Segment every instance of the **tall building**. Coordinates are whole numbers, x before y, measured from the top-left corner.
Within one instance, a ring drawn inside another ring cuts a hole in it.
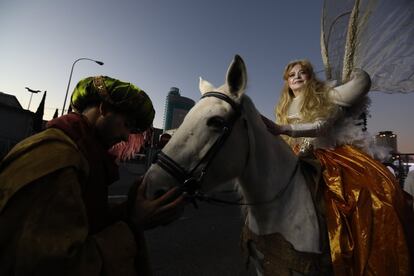
[[[166,99],[165,111],[164,116],[164,131],[177,128],[180,126],[189,110],[194,106],[195,102],[191,99],[181,96],[178,88],[174,87],[171,87]]]
[[[381,146],[385,148],[389,148],[391,153],[396,153],[398,152],[397,141],[397,135],[395,134],[391,131],[380,131],[375,137],[375,144],[379,146]]]

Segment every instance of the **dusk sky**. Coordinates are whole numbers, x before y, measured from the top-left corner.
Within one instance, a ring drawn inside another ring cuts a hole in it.
[[[248,94],[253,100],[259,111],[270,118],[274,119],[273,111],[282,85],[282,72],[288,61],[305,57],[313,63],[316,71],[323,69],[320,51],[320,18],[323,0],[274,1],[206,0],[121,0],[117,1],[97,0],[38,0],[34,1],[0,0],[0,92],[16,95],[22,106],[26,109],[31,95],[24,88],[47,91],[45,119],[51,119],[56,108],[62,108],[72,62],[78,58],[86,57],[103,61],[105,65],[101,66],[89,61],[80,61],[75,66],[70,89],[70,94],[79,79],[93,75],[106,75],[134,83],[146,91],[153,100],[156,110],[155,127],[162,127],[165,99],[170,87],[179,87],[182,95],[198,101],[198,77],[202,76],[217,86],[223,83],[227,67],[235,54],[241,55],[246,63],[248,71]],[[391,130],[397,134],[400,153],[414,152],[414,125],[413,120],[414,94],[387,94],[372,92],[371,116],[368,120],[368,129],[372,135],[382,130]],[[30,109],[35,111],[41,99],[41,94],[34,94]]]

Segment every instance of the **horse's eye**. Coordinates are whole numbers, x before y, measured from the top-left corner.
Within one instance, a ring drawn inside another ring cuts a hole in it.
[[[223,118],[216,116],[217,117],[212,117],[208,119],[207,123],[207,127],[208,126],[216,128],[223,128],[225,124],[225,120]]]

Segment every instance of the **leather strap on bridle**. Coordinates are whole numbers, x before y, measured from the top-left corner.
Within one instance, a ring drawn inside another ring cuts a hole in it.
[[[241,202],[241,199],[236,201],[230,201],[210,196],[200,191],[200,183],[213,159],[227,139],[230,134],[235,123],[241,117],[241,107],[228,96],[219,92],[209,92],[204,94],[201,98],[214,97],[224,101],[231,105],[235,113],[223,127],[220,135],[208,151],[192,169],[188,171],[183,168],[170,157],[163,152],[159,152],[154,162],[156,163],[164,170],[176,179],[180,185],[179,188],[182,192],[186,192],[191,198],[195,206],[197,207],[195,200],[203,201],[209,203],[215,203],[231,205],[248,206],[254,206],[267,204],[272,202],[282,195],[294,177],[298,169],[298,163],[292,171],[287,184],[279,193],[269,200],[258,202],[247,203]],[[195,173],[199,167],[204,164],[204,166],[200,171],[199,175],[195,175]]]
[[[159,152],[155,160],[158,165],[177,180],[180,184],[180,189],[192,195],[194,195],[200,188],[200,183],[212,161],[229,136],[235,123],[239,118],[241,114],[241,107],[228,96],[219,92],[209,92],[204,94],[201,98],[214,97],[226,102],[233,108],[234,112],[233,116],[222,127],[220,135],[207,152],[192,169],[188,171],[183,168],[169,156],[163,152]],[[194,175],[201,166],[199,174]]]
[[[226,102],[231,105],[233,109],[236,113],[236,116],[239,117],[241,113],[241,109],[240,105],[239,105],[228,96],[222,93],[212,91],[214,92],[208,92],[204,94],[201,98],[202,99],[208,97],[214,97],[222,100]]]

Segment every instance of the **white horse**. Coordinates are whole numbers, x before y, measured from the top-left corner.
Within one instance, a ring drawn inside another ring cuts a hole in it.
[[[317,215],[311,195],[301,170],[298,168],[299,160],[289,147],[280,137],[276,137],[269,133],[253,103],[245,93],[247,78],[246,68],[242,59],[236,55],[228,70],[225,84],[217,88],[201,78],[199,86],[202,95],[206,96],[208,92],[214,91],[226,96],[218,98],[216,94],[203,97],[190,111],[182,124],[162,151],[167,158],[163,164],[157,163],[151,166],[146,175],[144,181],[147,185],[147,197],[154,197],[158,190],[167,190],[176,185],[182,185],[185,180],[184,174],[191,177],[190,186],[194,184],[192,180],[198,180],[197,187],[205,192],[236,178],[245,201],[253,204],[247,207],[247,225],[251,232],[260,235],[278,233],[298,251],[316,253],[320,253],[320,232]],[[259,262],[258,272],[263,271],[263,263]],[[174,170],[182,171],[183,176],[178,175]],[[253,247],[262,259],[262,254]],[[273,248],[277,252],[283,248]],[[222,131],[227,127],[228,131]],[[175,166],[179,169],[170,168]],[[164,163],[174,163],[169,165]]]

